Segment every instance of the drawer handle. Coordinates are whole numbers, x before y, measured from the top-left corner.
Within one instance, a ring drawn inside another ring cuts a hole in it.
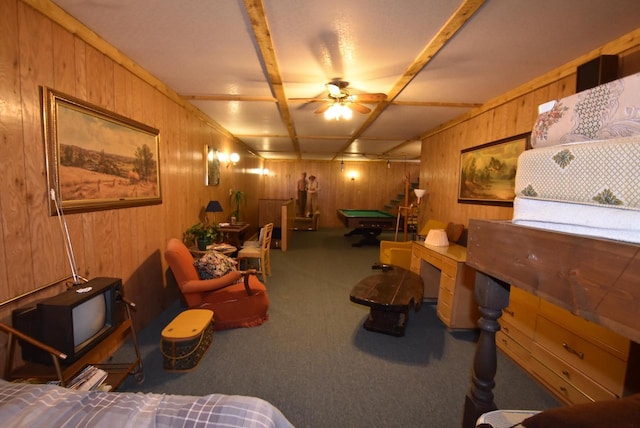
[[[560,386],[559,389],[563,394],[567,396],[569,395],[568,392],[567,388],[563,386]]]
[[[502,338],[501,340],[504,345],[506,346],[508,345],[508,341],[506,339]]]
[[[505,308],[504,307],[503,312],[513,317],[515,316],[514,311],[507,308]]]
[[[563,368],[562,373],[566,378],[570,378],[570,376],[569,372],[565,369],[564,370]]]
[[[502,330],[504,330],[505,333],[509,334],[510,332],[508,327],[504,326],[503,325]]]
[[[576,355],[577,356],[581,359],[584,359],[584,353],[581,352],[576,350],[571,347],[566,343],[563,343],[562,345],[565,350]]]

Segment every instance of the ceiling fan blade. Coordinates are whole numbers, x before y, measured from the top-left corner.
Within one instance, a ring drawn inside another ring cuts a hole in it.
[[[363,94],[352,94],[353,97],[359,102],[365,102],[363,103],[371,102],[371,103],[375,102],[379,102],[383,101],[387,98],[386,94],[382,93],[367,93]]]
[[[328,100],[325,98],[288,98],[288,101],[294,103],[302,103],[321,102],[325,102]]]
[[[320,114],[325,112],[330,106],[330,104],[329,103],[325,103],[325,104],[313,112],[316,114]]]
[[[360,113],[366,114],[372,111],[371,110],[371,109],[367,107],[362,105],[355,102],[350,102],[352,103],[348,103],[348,107]]]

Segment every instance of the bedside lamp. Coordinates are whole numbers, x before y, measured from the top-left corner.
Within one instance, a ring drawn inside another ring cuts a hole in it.
[[[211,200],[208,204],[205,210],[208,214],[208,212],[213,212],[214,214],[214,225],[215,223],[215,213],[218,212],[223,212],[223,210],[220,203],[216,200]]]
[[[425,240],[425,245],[440,246],[448,246],[449,244],[448,238],[445,229],[431,229],[428,234]]]

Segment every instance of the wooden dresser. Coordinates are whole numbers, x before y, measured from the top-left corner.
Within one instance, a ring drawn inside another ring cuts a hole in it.
[[[500,322],[501,330],[496,333],[496,345],[527,371],[548,388],[565,404],[573,404],[617,398],[625,394],[625,385],[631,386],[634,382],[631,378],[632,371],[626,369],[629,363],[631,344],[630,340],[601,326],[577,316],[562,308],[513,286],[510,295],[509,306],[504,309]]]
[[[638,353],[640,338],[640,319],[637,308],[640,301],[640,245],[563,233],[515,225],[510,222],[472,219],[469,223],[468,264],[476,270],[475,297],[481,309],[480,334],[474,358],[471,386],[465,398],[463,428],[473,428],[479,415],[497,408],[492,390],[497,367],[496,346],[500,346],[532,374],[567,403],[590,401],[639,392],[640,367]]]
[[[467,248],[454,244],[444,247],[427,245],[421,241],[414,241],[412,246],[411,271],[422,276],[425,286],[424,299],[437,299],[437,315],[449,329],[464,329],[477,328],[477,322],[479,314],[473,294],[475,271],[466,264]]]

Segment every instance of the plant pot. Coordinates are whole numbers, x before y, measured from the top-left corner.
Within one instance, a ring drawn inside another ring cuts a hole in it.
[[[205,239],[198,239],[197,242],[198,249],[201,251],[205,251],[207,248],[207,240]]]

